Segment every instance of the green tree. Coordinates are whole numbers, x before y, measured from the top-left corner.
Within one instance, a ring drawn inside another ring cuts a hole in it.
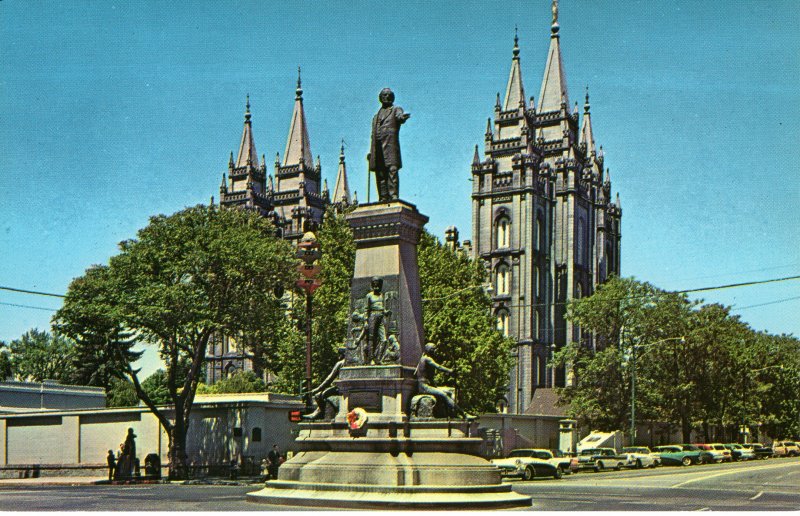
[[[63,336],[36,329],[31,329],[9,344],[11,367],[15,373],[16,377],[22,380],[41,382],[47,379],[57,380],[62,383],[68,383],[72,373],[71,364],[75,346],[74,342]]]
[[[458,389],[459,403],[465,410],[475,412],[495,412],[498,401],[506,394],[508,386],[508,376],[511,364],[511,340],[502,336],[496,329],[496,322],[491,313],[491,301],[483,288],[485,270],[480,264],[473,261],[463,253],[454,251],[441,244],[437,238],[427,232],[422,233],[418,249],[418,257],[423,306],[423,321],[426,340],[437,344],[436,357],[442,364],[454,369],[454,380]]]
[[[266,383],[252,371],[238,371],[210,386],[202,384],[198,387],[198,394],[246,393],[262,392],[266,391]]]
[[[131,381],[121,378],[112,378],[106,393],[106,407],[126,407],[137,406],[139,401],[137,396],[136,389]]]
[[[7,350],[7,346],[5,342],[0,341],[0,381],[4,381],[8,379],[13,377],[13,371],[11,361],[9,354]]]
[[[109,267],[101,265],[94,265],[88,269],[83,276],[73,280],[69,288],[70,292],[63,305],[54,318],[53,327],[55,331],[72,339],[77,343],[72,358],[72,366],[71,383],[105,387],[108,396],[113,380],[124,378],[129,364],[138,360],[142,353],[132,350],[135,343],[131,332],[124,330],[111,307],[113,300],[109,296],[115,291]]]
[[[120,243],[121,252],[110,260],[105,292],[99,302],[121,328],[136,335],[140,342],[156,346],[165,365],[168,410],[161,409],[143,387],[133,366],[129,363],[126,369],[139,397],[157,417],[169,436],[170,478],[187,478],[186,439],[193,400],[199,382],[209,340],[213,334],[240,335],[245,342],[263,331],[263,325],[285,315],[275,291],[290,285],[295,273],[295,261],[290,244],[275,237],[272,225],[253,211],[197,206],[168,216],[160,215],[151,218],[149,225],[138,232],[136,239]],[[91,303],[84,291],[71,286],[66,298],[80,297],[83,303]],[[60,324],[66,324],[70,314],[66,312],[55,315]]]

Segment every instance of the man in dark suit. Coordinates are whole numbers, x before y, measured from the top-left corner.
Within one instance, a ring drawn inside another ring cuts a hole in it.
[[[402,165],[399,141],[399,133],[400,127],[411,115],[403,112],[402,108],[393,105],[395,97],[393,92],[388,88],[384,88],[378,96],[382,106],[373,119],[372,126],[372,136],[370,153],[368,157],[370,171],[375,171],[380,203],[398,199],[399,193],[399,181],[398,172]]]

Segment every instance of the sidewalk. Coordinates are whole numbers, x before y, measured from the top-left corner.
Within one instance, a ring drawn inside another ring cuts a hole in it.
[[[54,486],[101,485],[111,485],[106,477],[76,476],[72,477],[62,476],[53,476],[51,477],[21,478],[12,478],[0,479],[0,488],[17,487]],[[264,482],[261,477],[241,477],[236,480],[232,480],[224,478],[215,478],[193,479],[185,481],[143,481],[113,484],[118,486],[129,485],[149,485],[163,483],[167,483],[176,485],[258,485]]]
[[[102,482],[108,482],[107,477],[75,476],[76,477],[56,476],[50,477],[22,478],[10,478],[0,479],[0,488],[13,487],[26,487],[39,486],[62,485],[93,485]]]

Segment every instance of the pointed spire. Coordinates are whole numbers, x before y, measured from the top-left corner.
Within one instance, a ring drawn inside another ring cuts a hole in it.
[[[525,96],[523,83],[521,73],[517,30],[515,26],[515,31],[512,64],[507,85],[503,107],[503,111],[517,110],[517,108],[525,106]]]
[[[344,203],[349,204],[351,200],[346,168],[344,149],[344,140],[342,140],[342,144],[340,150],[338,170],[333,193],[332,202],[337,203]]]
[[[500,92],[497,92],[496,97],[495,111],[500,111],[502,107],[501,104],[500,96]]]
[[[584,112],[579,142],[586,145],[586,151],[587,155],[596,154],[595,142],[594,141],[591,119],[589,99],[588,86],[587,87],[584,108]]]
[[[568,100],[567,83],[560,48],[560,44],[558,18],[558,4],[557,0],[553,0],[553,23],[551,27],[551,37],[545,70],[540,90],[538,112],[554,111],[559,110],[563,98],[569,104]]]
[[[330,194],[326,177],[323,181],[323,186],[322,193],[323,197],[327,198],[328,199],[330,198]]]
[[[492,140],[493,138],[493,132],[492,127],[491,118],[487,118],[487,126],[485,134],[485,139],[488,140]]]
[[[274,182],[272,174],[269,174],[268,177],[268,183],[267,190],[271,192],[274,191]]]
[[[296,165],[302,161],[306,167],[310,169],[313,165],[313,159],[310,147],[310,143],[303,106],[302,87],[300,72],[300,67],[298,67],[298,74],[296,96],[287,142],[284,154],[283,166]]]
[[[233,151],[230,152],[229,165],[229,169],[233,169],[235,166],[233,155]]]
[[[262,168],[266,168],[266,163],[265,154],[262,153],[261,160],[261,166]]]
[[[621,208],[621,205],[619,192],[616,193],[616,198],[615,202],[616,206],[618,209]]]
[[[476,143],[475,148],[473,160],[473,165],[477,165],[480,164],[480,157],[478,149],[478,145]]]
[[[226,174],[222,173],[222,178],[220,186],[220,191],[223,192],[227,191],[227,185],[226,178]]]
[[[253,140],[250,109],[249,94],[247,95],[244,127],[235,167],[242,167],[250,165],[254,167],[258,167],[258,160],[256,148]]]
[[[352,200],[353,204],[358,204],[357,191],[354,191]]]

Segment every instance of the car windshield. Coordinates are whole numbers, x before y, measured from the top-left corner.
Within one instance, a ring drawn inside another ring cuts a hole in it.
[[[700,449],[699,447],[692,445],[683,445],[683,450],[688,451],[699,451]]]
[[[646,454],[650,452],[647,448],[633,447],[625,447],[627,448],[623,448],[623,452],[626,453],[639,453]]]
[[[593,455],[597,453],[599,451],[595,449],[585,449],[580,452],[581,455]]]
[[[518,457],[536,457],[536,453],[532,450],[514,450],[509,454],[509,458]]]
[[[679,452],[681,451],[679,447],[667,446],[663,446],[659,447],[656,447],[655,450],[659,452]]]

